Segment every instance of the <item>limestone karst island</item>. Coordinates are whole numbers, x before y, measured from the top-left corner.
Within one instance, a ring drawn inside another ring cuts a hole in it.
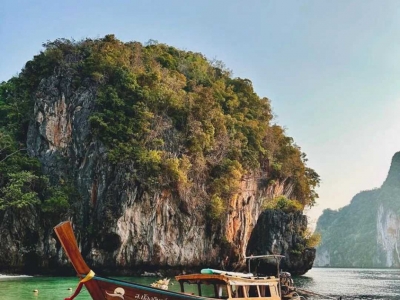
[[[132,275],[147,272],[179,272],[209,267],[231,270],[241,270],[246,267],[244,257],[250,255],[276,254],[285,255],[280,268],[295,274],[305,274],[313,265],[319,234],[311,234],[303,209],[314,205],[318,197],[315,190],[319,184],[319,175],[307,165],[306,155],[281,126],[274,124],[270,101],[257,95],[250,80],[233,77],[230,70],[220,61],[212,61],[200,54],[157,43],[121,42],[111,34],[102,38],[77,41],[62,39],[47,42],[40,53],[27,62],[19,74],[0,85],[0,273],[27,274],[75,274],[52,228],[63,220],[72,220],[80,249],[86,261],[103,274]]]
[[[322,234],[322,241],[318,248],[314,266],[327,267],[368,268],[400,268],[399,241],[399,234],[400,222],[399,218],[400,206],[399,198],[400,190],[400,151],[393,156],[388,175],[380,188],[363,191],[354,196],[350,204],[337,211],[326,209],[319,219],[316,230]]]

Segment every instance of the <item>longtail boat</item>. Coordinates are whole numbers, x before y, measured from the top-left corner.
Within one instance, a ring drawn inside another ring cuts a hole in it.
[[[203,269],[200,274],[177,275],[175,278],[179,283],[181,292],[176,292],[161,288],[155,287],[158,285],[148,286],[120,280],[97,276],[89,267],[84,260],[81,254],[73,231],[71,222],[67,221],[59,224],[54,229],[65,252],[76,271],[80,280],[77,288],[74,294],[64,300],[72,300],[78,295],[84,285],[85,286],[93,300],[107,300],[112,299],[135,300],[197,300],[202,299],[209,300],[213,299],[246,300],[266,300],[301,299],[299,295],[294,292],[282,295],[279,276],[259,277],[249,273],[229,272],[211,269]],[[197,286],[197,294],[184,292],[187,285],[193,285]]]

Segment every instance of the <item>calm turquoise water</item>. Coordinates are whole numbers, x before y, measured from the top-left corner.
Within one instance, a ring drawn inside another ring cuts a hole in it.
[[[316,268],[311,270],[305,275],[294,278],[295,284],[298,287],[331,297],[336,297],[341,296],[345,299],[372,299],[376,300],[385,299],[400,299],[400,270],[362,269],[336,269]],[[61,300],[71,295],[75,289],[78,280],[74,277],[16,277],[6,278],[0,275],[0,300]],[[136,278],[124,278],[122,279],[149,285],[157,279],[153,278]],[[91,300],[89,295],[84,288],[76,300]],[[178,291],[180,286],[171,280],[170,290]],[[38,290],[38,293],[34,293],[33,290]],[[72,287],[72,291],[67,289]],[[325,299],[322,297],[315,299]]]
[[[31,299],[38,300],[61,300],[72,295],[77,285],[77,278],[46,277],[12,278],[2,278],[0,275],[0,300],[27,300]],[[82,289],[81,294],[76,299],[88,300],[91,299],[88,293],[85,289]],[[36,294],[33,290],[39,290]],[[72,291],[67,289],[72,287]]]

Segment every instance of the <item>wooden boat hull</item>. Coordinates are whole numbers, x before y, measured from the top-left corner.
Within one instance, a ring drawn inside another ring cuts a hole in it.
[[[104,299],[111,300],[119,299],[130,300],[170,300],[177,299],[175,300],[194,299],[206,299],[206,298],[169,291],[146,286],[109,278],[100,278],[94,277],[94,279],[97,283],[99,287],[104,293]]]
[[[81,254],[70,222],[62,222],[54,228],[64,250],[81,280],[76,291],[72,297],[65,299],[67,300],[71,300],[75,298],[79,292],[83,285],[86,287],[93,300],[109,300],[113,299],[134,300],[180,300],[185,299],[190,300],[209,299],[209,298],[193,295],[175,292],[119,280],[96,276],[92,270],[86,264]]]

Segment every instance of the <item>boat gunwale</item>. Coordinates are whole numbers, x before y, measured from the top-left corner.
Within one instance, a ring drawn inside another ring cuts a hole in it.
[[[184,293],[167,290],[162,289],[145,285],[119,279],[100,276],[95,276],[91,279],[94,280],[101,281],[114,284],[132,288],[137,289],[144,290],[148,292],[154,293],[158,293],[163,294],[167,296],[171,296],[184,298],[209,299],[211,298],[209,297],[205,297],[196,295],[186,294]]]
[[[248,277],[235,276],[223,274],[188,274],[184,275],[179,275],[174,278],[179,282],[183,282],[196,281],[196,280],[205,282],[209,281],[220,280],[228,284],[234,282],[235,285],[238,285],[238,281],[244,285],[248,285],[252,283],[257,283],[258,285],[262,285],[268,283],[274,283],[279,284],[279,279],[275,277],[256,277],[256,276],[248,278]]]

